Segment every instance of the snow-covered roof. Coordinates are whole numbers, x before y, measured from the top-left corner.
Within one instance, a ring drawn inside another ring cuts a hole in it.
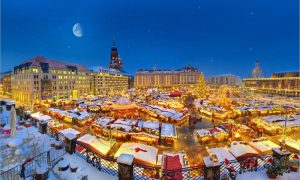
[[[138,126],[141,127],[151,129],[158,130],[159,128],[159,122],[152,121],[148,120],[149,121],[140,121],[138,122]]]
[[[207,135],[211,136],[211,134],[209,130],[205,129],[199,129],[194,131],[196,131],[196,132],[199,136],[203,136]]]
[[[76,135],[76,136],[80,134],[82,132],[80,132],[76,130],[71,128],[66,128],[68,129],[64,129],[58,132],[62,133],[60,134],[67,135],[69,133]]]
[[[230,161],[236,161],[236,159],[231,153],[230,154],[226,148],[212,148],[207,150],[209,151],[209,152],[216,155],[218,159],[219,163],[220,162],[226,161],[224,160],[226,159]]]
[[[135,163],[139,163],[147,165],[156,165],[156,161],[157,157],[158,149],[154,147],[143,144],[137,143],[126,142],[125,144],[124,142],[115,154],[114,157],[117,158],[122,154],[130,154],[134,156],[135,157],[134,161]]]
[[[280,146],[269,140],[262,140],[264,141],[250,142],[249,141],[249,145],[253,147],[256,150],[262,153],[272,153],[272,148],[276,148],[280,147]]]
[[[175,127],[173,124],[169,124],[163,123],[161,127],[161,136],[164,137],[171,137],[176,138],[177,136],[176,128]]]
[[[256,155],[258,155],[258,152],[256,151],[248,145],[246,145],[240,142],[233,142],[228,149],[230,153],[234,155],[235,158],[239,158],[251,156]]]
[[[98,138],[89,134],[87,134],[77,139],[77,141],[83,143],[83,144],[88,146],[88,147],[93,149],[94,150],[98,153],[102,154],[103,155],[107,155],[111,147],[111,143]]]

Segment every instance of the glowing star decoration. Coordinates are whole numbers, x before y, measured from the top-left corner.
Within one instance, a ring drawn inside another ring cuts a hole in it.
[[[83,36],[83,33],[82,28],[80,23],[76,23],[73,27],[73,33],[76,37],[80,37],[79,38]]]

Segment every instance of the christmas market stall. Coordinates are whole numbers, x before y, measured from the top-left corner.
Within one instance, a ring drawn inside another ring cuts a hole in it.
[[[134,156],[134,163],[135,163],[147,166],[156,166],[157,162],[157,159],[158,149],[154,147],[143,144],[137,143],[125,142],[127,143],[123,143],[115,154],[114,157],[116,159],[122,154],[130,154]]]
[[[47,132],[50,134],[54,135],[58,133],[60,131],[64,129],[64,125],[60,123],[57,121],[51,120],[53,121],[49,121],[47,125]]]
[[[39,127],[40,122],[43,121],[47,122],[53,119],[51,118],[53,117],[47,116],[49,115],[44,115],[44,114],[40,112],[35,112],[37,113],[30,114],[30,116],[32,119],[33,124],[37,127]]]
[[[147,121],[138,121],[138,126],[133,126],[133,127],[130,133],[131,139],[132,141],[143,142],[150,145],[154,144],[158,144],[159,134],[159,122],[149,121],[149,120]]]
[[[258,152],[262,155],[272,154],[272,149],[275,148],[279,148],[280,146],[271,141],[264,138],[259,138],[261,139],[254,139],[253,141],[249,142],[249,145]]]
[[[128,141],[130,140],[130,136],[129,132],[131,132],[134,125],[135,126],[136,126],[138,121],[136,120],[122,119],[118,119],[116,120],[110,124],[111,134],[113,137],[119,140]]]
[[[96,136],[110,137],[109,136],[111,131],[110,124],[110,123],[114,121],[115,120],[111,117],[100,117],[102,118],[98,118],[96,121],[92,123],[92,127]]]
[[[248,143],[240,141],[235,141],[233,142],[227,146],[228,151],[237,159],[249,158],[250,157],[255,157],[259,155],[259,153],[252,148],[252,147],[248,145]]]
[[[195,130],[195,133],[198,140],[200,144],[207,144],[211,143],[213,139],[212,135],[209,130],[205,129],[197,129],[199,130]]]
[[[173,146],[175,141],[177,138],[177,134],[176,127],[172,124],[170,124],[162,123],[161,128],[161,134],[160,132],[161,139],[161,143],[166,146]]]
[[[219,162],[224,162],[226,159],[231,162],[236,162],[236,158],[225,148],[221,147],[222,148],[206,148],[206,149],[210,156],[212,155],[216,155],[217,158]]]
[[[203,129],[195,130],[196,135],[198,139],[201,144],[207,144],[213,142],[224,142],[228,140],[229,134],[221,128],[220,127],[217,127],[213,128]]]
[[[77,142],[76,151],[82,154],[87,154],[87,151],[91,151],[102,156],[107,156],[112,146],[114,145],[113,142],[109,142],[95,136],[93,136],[89,134],[85,134],[85,135],[77,139]]]

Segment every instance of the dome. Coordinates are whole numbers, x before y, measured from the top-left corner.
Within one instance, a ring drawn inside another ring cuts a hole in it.
[[[260,69],[260,65],[259,61],[256,61],[255,68],[252,70],[251,75],[252,78],[259,78],[263,77],[263,73],[261,67]]]

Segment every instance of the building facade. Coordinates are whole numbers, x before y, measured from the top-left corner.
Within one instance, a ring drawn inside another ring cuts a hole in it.
[[[124,92],[128,89],[128,76],[124,74],[123,74],[119,71],[114,69],[98,68],[96,72],[92,72],[91,75],[91,79],[90,83],[91,83],[90,89],[90,93],[96,95],[112,95]]]
[[[9,72],[5,72],[0,75],[0,83],[1,87],[0,90],[0,94],[3,95],[10,97],[11,97],[11,92],[12,94],[11,87],[11,71],[7,71]]]
[[[140,70],[135,74],[134,81],[134,86],[137,88],[145,88],[162,87],[166,88],[171,87],[178,87],[183,86],[188,87],[186,86],[197,84],[199,80],[200,73],[196,68],[190,67],[184,67],[184,68],[176,70]]]
[[[47,59],[41,56],[36,57],[23,62],[19,65],[14,67],[11,78],[12,96],[13,99],[27,104],[32,104],[44,100],[48,100],[62,98],[78,98],[85,95],[89,93],[90,89],[90,71],[85,67],[81,65],[61,62],[56,61]]]
[[[285,72],[281,73],[273,73],[272,77],[268,78],[249,78],[243,79],[244,87],[245,89],[256,92],[261,93],[273,94],[275,95],[292,96],[299,97],[300,93],[300,78],[299,74],[300,72]]]
[[[207,83],[211,85],[224,85],[237,86],[241,84],[241,79],[237,76],[229,74],[224,74],[226,75],[220,75],[208,77],[206,80]]]

